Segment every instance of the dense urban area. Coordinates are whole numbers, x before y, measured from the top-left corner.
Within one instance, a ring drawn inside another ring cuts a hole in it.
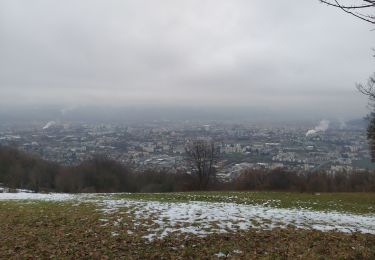
[[[305,172],[318,170],[333,174],[344,171],[363,171],[374,167],[370,159],[366,137],[366,131],[364,125],[357,122],[346,123],[340,122],[332,123],[326,120],[315,123],[300,123],[280,125],[240,124],[225,122],[158,122],[126,125],[114,124],[85,124],[54,122],[35,123],[25,127],[7,126],[0,130],[0,145],[16,147],[23,151],[37,155],[47,160],[57,162],[63,165],[76,165],[96,155],[104,155],[138,171],[143,171],[149,169],[171,173],[184,172],[189,172],[191,165],[186,161],[185,146],[189,140],[202,139],[210,139],[215,143],[220,152],[219,160],[216,166],[219,178],[223,180],[230,180],[236,177],[245,169],[271,169],[282,168],[299,172]]]

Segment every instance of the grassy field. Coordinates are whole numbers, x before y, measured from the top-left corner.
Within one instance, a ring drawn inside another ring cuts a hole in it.
[[[186,202],[195,201],[218,202],[225,202],[252,205],[266,205],[279,208],[297,208],[314,210],[319,211],[334,211],[364,214],[375,214],[375,193],[299,193],[277,192],[188,192],[184,193],[138,193],[117,195],[118,198],[153,201],[172,202]]]
[[[241,205],[263,205],[267,203],[267,207],[286,208],[310,208],[316,211],[328,211],[332,210],[373,216],[374,194],[324,194],[256,193],[239,193],[192,193],[97,195],[69,199],[64,201],[26,200],[0,200],[0,259],[143,259],[213,259],[217,258],[250,259],[375,259],[375,235],[359,233],[346,233],[334,231],[324,232],[312,229],[304,229],[296,228],[291,225],[283,228],[263,229],[252,228],[233,232],[212,233],[202,236],[191,233],[172,232],[160,239],[146,240],[145,236],[153,226],[163,224],[152,222],[152,216],[157,213],[149,205],[166,205],[170,207],[176,203],[185,203],[195,205],[195,201],[210,202],[202,205],[209,205],[213,202],[229,202]],[[152,213],[142,217],[136,212],[142,205]],[[129,205],[118,207],[124,201],[130,201]]]

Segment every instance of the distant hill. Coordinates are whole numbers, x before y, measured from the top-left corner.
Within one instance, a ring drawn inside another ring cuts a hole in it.
[[[346,122],[347,126],[361,127],[366,128],[368,124],[368,120],[365,118],[358,118],[360,119],[356,119],[350,120]]]

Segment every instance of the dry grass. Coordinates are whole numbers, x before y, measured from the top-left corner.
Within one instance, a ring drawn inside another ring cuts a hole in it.
[[[253,230],[224,234],[215,234],[202,238],[191,235],[181,234],[173,234],[162,240],[156,240],[152,242],[147,242],[141,237],[145,232],[143,225],[135,225],[131,215],[120,212],[111,215],[109,219],[96,209],[95,205],[88,203],[74,204],[70,202],[0,202],[0,259],[7,259],[114,259],[198,259],[217,258],[217,254],[235,259],[375,259],[375,236],[357,233],[349,234],[334,232],[324,232],[309,230],[297,230],[292,228],[268,230]]]

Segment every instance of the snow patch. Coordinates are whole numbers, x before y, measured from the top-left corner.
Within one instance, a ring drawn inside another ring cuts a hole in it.
[[[270,207],[268,203],[261,205],[250,205],[231,203],[216,203],[195,201],[191,202],[172,202],[174,203],[121,199],[117,199],[110,194],[73,194],[53,193],[45,194],[21,192],[19,193],[0,193],[0,201],[10,200],[29,201],[71,201],[76,205],[82,202],[95,203],[104,215],[100,220],[104,226],[110,223],[114,227],[127,226],[126,220],[119,216],[112,218],[113,214],[128,214],[133,217],[132,222],[134,229],[129,227],[126,234],[133,235],[138,227],[146,228],[147,232],[143,237],[148,240],[161,239],[174,233],[189,235],[193,234],[201,237],[214,233],[226,233],[253,228],[262,229],[284,228],[290,226],[297,228],[310,229],[325,231],[358,232],[375,234],[375,214],[363,215],[328,211],[322,212],[305,209],[292,208],[288,209]]]
[[[213,255],[219,258],[226,257],[227,257],[227,255],[221,252],[217,253]]]
[[[259,205],[248,205],[229,203],[194,202],[184,203],[169,203],[146,201],[135,201],[122,199],[124,200],[103,200],[101,204],[103,212],[107,214],[112,214],[118,212],[121,208],[134,216],[134,225],[142,225],[148,227],[149,233],[143,237],[151,241],[155,239],[161,239],[173,233],[180,233],[193,234],[199,236],[203,236],[214,233],[224,233],[253,228],[265,229],[280,228],[284,228],[290,225],[297,228],[312,229],[324,231],[358,232],[375,234],[375,215],[360,215],[336,212],[320,212],[303,209],[289,209],[275,208]],[[152,224],[143,224],[150,219]]]
[[[23,192],[19,192],[17,193],[0,193],[0,200],[32,200],[53,201],[63,201],[76,199],[77,195],[70,194],[56,193],[50,193],[46,194],[38,193]]]

